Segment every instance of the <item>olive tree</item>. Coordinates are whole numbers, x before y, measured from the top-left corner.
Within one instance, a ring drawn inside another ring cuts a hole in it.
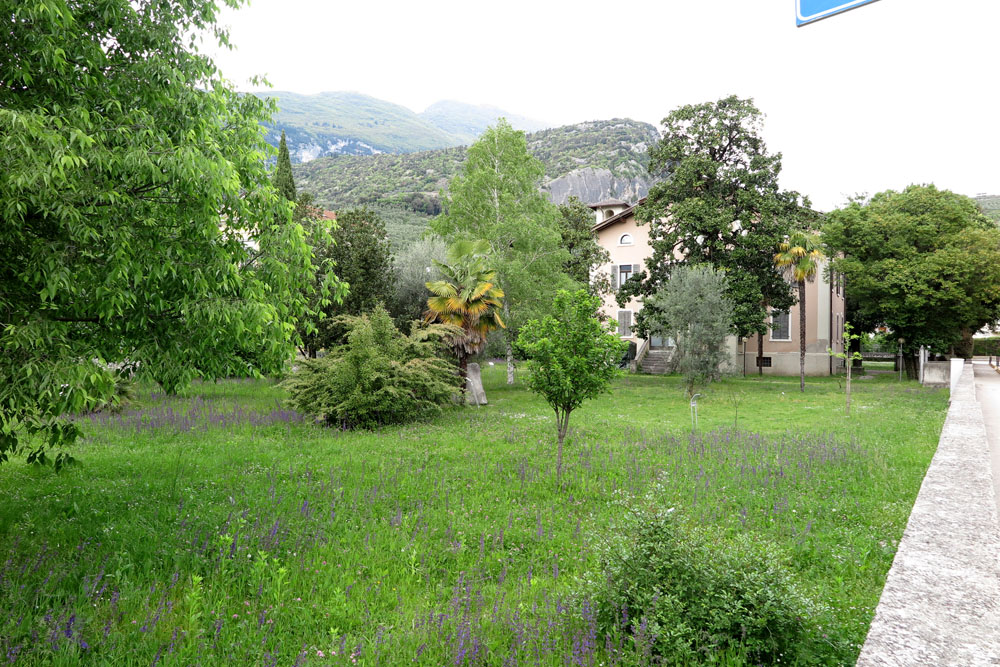
[[[653,308],[648,320],[652,332],[675,339],[676,347],[673,362],[683,377],[688,395],[693,395],[696,387],[720,378],[725,366],[730,360],[725,341],[733,330],[733,305],[728,295],[728,285],[725,273],[705,264],[676,267],[662,289],[650,298]]]

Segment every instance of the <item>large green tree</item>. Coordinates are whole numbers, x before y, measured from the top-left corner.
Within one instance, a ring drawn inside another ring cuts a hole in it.
[[[651,188],[648,197],[637,209],[637,220],[650,226],[652,254],[646,268],[620,287],[618,297],[622,304],[635,295],[646,297],[660,291],[676,267],[685,263],[707,263],[726,272],[729,298],[733,302],[733,329],[741,337],[767,333],[768,309],[786,310],[794,303],[790,288],[772,261],[774,251],[790,228],[790,220],[800,209],[799,195],[781,190],[778,183],[782,155],[769,153],[761,135],[763,116],[751,101],[732,96],[714,102],[682,106],[663,119],[664,137],[650,149],[650,172],[665,177]],[[644,321],[652,312],[648,303],[638,318],[638,329],[645,330]]]
[[[314,248],[315,261],[329,270],[335,270],[338,278],[349,286],[343,299],[338,302],[330,302],[319,308],[314,323],[315,333],[303,335],[307,356],[314,357],[319,349],[330,348],[343,342],[348,329],[335,317],[341,315],[359,316],[370,311],[379,303],[386,304],[392,301],[394,290],[394,260],[383,221],[377,213],[367,208],[358,208],[339,213],[333,225],[314,209],[317,218],[311,224],[318,226]],[[329,237],[323,235],[324,229],[329,231]]]
[[[594,275],[596,268],[610,262],[610,256],[607,250],[599,245],[593,229],[595,220],[593,211],[575,196],[571,196],[566,203],[559,205],[561,242],[569,255],[563,269],[571,278],[587,288],[591,293],[598,294],[610,292],[610,283],[609,276]]]
[[[78,430],[64,415],[103,404],[112,393],[112,363],[127,363],[173,390],[192,378],[275,370],[294,350],[295,324],[306,308],[303,289],[313,270],[301,226],[290,224],[291,204],[275,194],[266,165],[268,150],[260,126],[273,109],[254,95],[238,95],[222,78],[210,59],[197,51],[192,34],[208,35],[227,45],[228,35],[216,25],[218,4],[210,0],[177,3],[154,0],[29,0],[3,3],[2,56],[0,66],[0,460],[27,446],[30,460],[44,460],[46,448],[71,443]]]
[[[874,195],[870,200],[858,199],[829,214],[822,236],[833,257],[833,269],[844,274],[852,305],[862,321],[883,323],[904,340],[905,363],[909,377],[916,376],[915,352],[922,344],[944,353],[971,339],[972,334],[984,325],[1000,320],[1000,230],[980,212],[973,199],[928,185],[912,185],[900,192],[890,190]]]
[[[507,326],[507,358],[508,384],[514,381],[513,345],[519,325],[549,308],[556,289],[571,284],[562,269],[570,256],[561,245],[559,212],[540,191],[544,168],[528,151],[524,132],[514,130],[506,120],[500,119],[495,126],[488,128],[468,150],[462,172],[451,181],[444,213],[430,223],[434,232],[449,241],[482,239],[489,243],[498,274],[499,285],[505,294],[504,311]]]

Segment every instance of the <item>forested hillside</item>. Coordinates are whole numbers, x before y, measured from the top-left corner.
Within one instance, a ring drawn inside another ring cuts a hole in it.
[[[651,180],[646,170],[648,164],[647,147],[658,138],[653,125],[625,119],[581,123],[537,132],[528,136],[529,150],[544,163],[546,174],[546,189],[554,202],[563,203],[572,195],[590,203],[613,197],[634,201],[647,193]],[[465,157],[465,148],[454,148],[397,155],[342,155],[319,159],[294,166],[296,182],[301,189],[314,193],[323,206],[335,210],[361,205],[393,208],[405,217],[407,213],[430,217],[440,212],[439,194],[458,171]],[[410,216],[411,226],[419,226],[419,221]],[[392,224],[389,233],[395,237]]]

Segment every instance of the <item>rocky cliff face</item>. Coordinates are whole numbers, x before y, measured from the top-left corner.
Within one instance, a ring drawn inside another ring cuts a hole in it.
[[[297,163],[307,163],[317,158],[332,155],[371,155],[383,153],[384,151],[358,139],[333,133],[304,131],[298,128],[285,128],[286,134],[286,140],[292,162]],[[277,145],[280,138],[280,129],[268,128],[266,135],[266,140],[273,145]]]
[[[574,196],[586,203],[594,203],[612,198],[622,200],[633,204],[646,195],[652,182],[649,176],[632,175],[628,176],[623,175],[617,176],[606,168],[585,167],[571,171],[563,176],[549,181],[544,187],[550,200],[557,204],[565,203],[570,196]]]

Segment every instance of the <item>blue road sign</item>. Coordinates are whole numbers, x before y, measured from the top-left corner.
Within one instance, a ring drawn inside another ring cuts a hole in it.
[[[795,0],[797,25],[802,26],[855,8],[877,0]]]

